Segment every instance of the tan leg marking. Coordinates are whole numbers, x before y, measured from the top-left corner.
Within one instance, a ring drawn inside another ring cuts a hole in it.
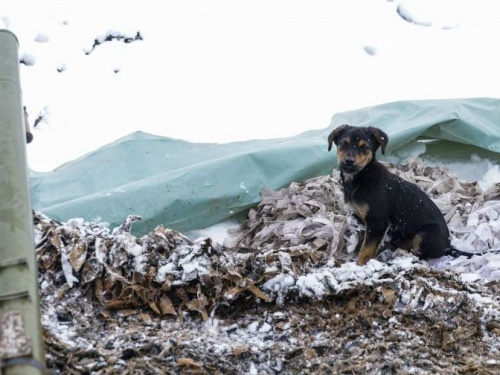
[[[368,214],[369,208],[368,204],[364,203],[356,203],[352,202],[354,203],[350,203],[354,212],[358,217],[364,221],[365,221],[366,218]]]
[[[422,242],[422,238],[421,234],[417,234],[413,239],[411,249],[419,252],[421,249]]]
[[[365,239],[359,254],[358,263],[358,265],[365,265],[369,260],[374,258],[377,254],[378,247],[380,242],[380,240],[367,240],[365,234]]]
[[[421,250],[422,238],[421,234],[416,234],[412,239],[406,240],[399,245],[399,248],[409,251],[414,251],[418,252]]]

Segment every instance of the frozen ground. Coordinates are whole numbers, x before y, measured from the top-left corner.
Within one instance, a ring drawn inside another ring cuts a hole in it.
[[[337,174],[323,176],[276,191],[263,190],[261,205],[249,212],[248,220],[220,246],[207,238],[191,240],[179,233],[160,227],[139,239],[129,233],[137,216],[129,216],[120,227],[111,230],[103,223],[91,223],[78,219],[59,224],[39,214],[34,215],[36,252],[40,271],[42,318],[48,352],[48,364],[55,373],[185,373],[312,374],[345,371],[368,373],[495,373],[499,370],[500,304],[498,289],[500,278],[500,254],[480,254],[496,247],[500,239],[500,184],[483,191],[477,184],[458,180],[443,169],[426,167],[420,160],[391,170],[416,183],[434,199],[448,222],[455,247],[478,253],[470,259],[445,257],[431,262],[420,261],[413,255],[400,250],[384,252],[365,266],[357,266],[354,261],[362,228],[344,209]]]

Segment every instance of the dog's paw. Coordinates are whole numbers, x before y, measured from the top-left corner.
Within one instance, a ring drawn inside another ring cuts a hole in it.
[[[393,259],[393,251],[389,249],[384,249],[386,250],[382,250],[376,258],[379,262],[386,263],[390,260]]]

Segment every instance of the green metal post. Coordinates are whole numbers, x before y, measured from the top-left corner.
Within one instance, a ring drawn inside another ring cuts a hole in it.
[[[34,249],[32,215],[28,185],[25,144],[26,140],[23,120],[18,55],[18,42],[16,36],[8,30],[0,30],[0,348],[1,374],[14,375],[23,375],[42,374],[45,362],[40,317],[37,268]]]

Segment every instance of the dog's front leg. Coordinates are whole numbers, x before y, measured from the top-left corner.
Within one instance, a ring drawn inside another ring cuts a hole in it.
[[[369,221],[366,225],[366,229],[364,239],[362,246],[360,250],[358,261],[358,265],[365,265],[369,260],[374,258],[377,254],[379,246],[382,240],[385,233],[386,226],[379,223],[375,224],[370,224]]]

